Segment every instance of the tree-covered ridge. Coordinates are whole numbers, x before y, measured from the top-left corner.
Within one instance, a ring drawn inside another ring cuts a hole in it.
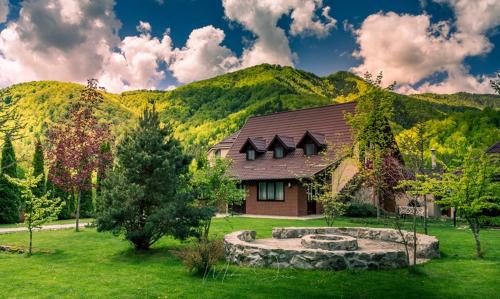
[[[97,112],[98,116],[111,122],[115,136],[128,127],[148,103],[154,102],[164,122],[168,122],[174,127],[174,134],[186,147],[205,148],[219,141],[241,128],[247,119],[251,116],[350,101],[364,95],[368,89],[368,83],[354,74],[343,71],[323,77],[289,67],[263,64],[201,81],[190,83],[169,91],[150,91],[144,90],[130,91],[119,94],[104,93],[104,101]],[[411,129],[417,122],[440,121],[452,124],[447,131],[451,135],[471,114],[480,119],[486,117],[486,123],[495,123],[494,119],[498,116],[498,96],[460,93],[453,95],[396,95],[393,110],[392,125],[396,134]],[[69,103],[78,96],[83,86],[76,84],[50,81],[19,84],[0,90],[0,98],[6,101],[17,101],[15,104],[27,125],[24,132],[26,136],[20,149],[20,160],[31,159],[34,136],[45,131],[48,126],[64,114]],[[497,131],[486,133],[482,131],[488,127],[482,127],[470,134],[490,134],[491,139],[500,139]],[[485,106],[495,108],[488,113],[482,110]],[[477,128],[474,122],[470,127]]]
[[[413,95],[411,96],[420,99],[427,100],[431,102],[449,105],[452,106],[460,106],[476,108],[481,109],[487,108],[498,109],[500,108],[500,95],[482,94],[474,94],[463,92],[451,94],[435,94],[429,93]]]

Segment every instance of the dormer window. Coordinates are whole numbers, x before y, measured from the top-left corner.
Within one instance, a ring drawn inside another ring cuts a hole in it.
[[[282,135],[275,135],[275,136],[270,143],[267,148],[267,150],[272,151],[273,151],[273,157],[277,159],[283,158],[289,153],[295,150],[295,147],[294,142],[292,137],[290,137]]]
[[[311,143],[307,143],[306,145],[305,143],[305,155],[307,156],[311,156],[316,154],[317,153],[315,144]]]
[[[258,155],[266,153],[266,140],[260,137],[256,137],[254,138],[248,138],[245,142],[240,149],[240,153],[244,154],[246,155],[246,159],[250,161],[256,160],[256,159]]]
[[[306,156],[310,156],[317,155],[319,151],[325,148],[326,148],[326,139],[324,134],[318,133],[314,133],[307,131],[306,132],[301,139],[297,145],[297,148],[302,148]]]
[[[280,146],[276,146],[274,149],[274,158],[283,158],[284,156],[284,148]]]
[[[251,161],[255,160],[256,153],[254,149],[249,148],[248,150],[247,148],[246,155],[246,159]]]

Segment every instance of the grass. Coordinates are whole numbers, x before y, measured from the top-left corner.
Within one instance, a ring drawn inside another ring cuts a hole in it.
[[[44,225],[64,224],[73,224],[75,223],[75,219],[71,219],[67,220],[59,220],[47,223],[47,224]],[[0,224],[0,229],[5,228],[11,228],[24,227],[24,225],[23,223],[20,223],[16,224]],[[91,218],[82,218],[84,219],[80,219],[80,223],[86,223],[91,222],[94,220]]]
[[[73,298],[178,298],[380,298],[499,298],[500,256],[500,230],[482,230],[481,235],[486,256],[483,260],[475,258],[473,239],[469,230],[462,228],[453,228],[449,223],[436,221],[430,224],[429,232],[439,238],[443,258],[418,266],[418,274],[409,274],[406,269],[379,271],[348,271],[332,272],[320,271],[246,268],[229,265],[221,262],[216,273],[205,280],[189,275],[179,260],[170,253],[171,249],[183,246],[180,242],[164,237],[148,252],[134,252],[129,243],[108,233],[98,233],[93,229],[87,229],[79,233],[70,230],[39,232],[34,234],[34,245],[37,251],[31,258],[13,254],[0,253],[0,298],[25,298],[29,297],[46,298],[68,297]],[[246,229],[256,229],[258,238],[271,236],[271,228],[282,226],[324,226],[323,220],[310,220],[306,221],[239,218],[215,219],[212,233],[219,236],[235,230]],[[364,220],[342,218],[334,225],[343,226],[384,226],[375,220]],[[0,235],[0,244],[25,245],[27,240],[26,232],[8,235]]]

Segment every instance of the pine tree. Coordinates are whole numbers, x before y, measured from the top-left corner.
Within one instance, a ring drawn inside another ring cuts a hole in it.
[[[21,202],[19,189],[12,183],[6,179],[5,174],[15,179],[17,176],[17,163],[13,146],[10,135],[6,133],[2,150],[2,159],[0,164],[2,172],[0,176],[0,223],[15,223],[19,221]]]
[[[171,127],[167,124],[161,126],[158,114],[154,108],[145,110],[139,120],[138,126],[128,133],[117,147],[117,155],[114,170],[108,172],[103,182],[98,208],[97,226],[99,231],[111,231],[116,234],[125,233],[125,237],[138,249],[147,249],[164,235],[169,235],[179,238],[184,238],[195,232],[194,228],[199,225],[201,211],[192,207],[192,197],[185,194],[186,177],[190,160],[183,153],[179,143],[173,136]]]
[[[33,166],[33,176],[35,177],[39,177],[37,176],[42,175],[41,179],[38,183],[36,187],[33,191],[36,196],[40,197],[44,194],[46,193],[45,186],[45,179],[44,158],[44,154],[42,145],[39,139],[37,139],[35,145],[35,151],[32,164]]]

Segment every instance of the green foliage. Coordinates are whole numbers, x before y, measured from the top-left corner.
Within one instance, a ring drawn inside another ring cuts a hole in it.
[[[172,135],[172,128],[167,124],[161,125],[158,112],[154,109],[145,109],[136,127],[125,135],[123,139],[117,146],[115,168],[109,171],[102,184],[97,217],[98,231],[111,231],[115,234],[125,233],[125,238],[131,242],[137,249],[147,249],[164,235],[169,235],[179,238],[184,238],[192,234],[197,226],[201,216],[199,210],[193,207],[191,197],[186,191],[186,177],[188,170],[189,159],[182,151],[180,144]]]
[[[35,145],[35,151],[34,153],[32,165],[33,169],[33,176],[35,177],[39,177],[37,176],[42,175],[42,177],[35,189],[33,191],[36,196],[41,196],[46,193],[45,186],[45,179],[44,158],[44,154],[42,145],[39,139],[37,139]]]
[[[57,214],[60,212],[62,203],[59,199],[49,199],[49,193],[46,193],[41,196],[38,196],[33,192],[43,178],[43,175],[39,175],[35,177],[31,174],[35,171],[33,170],[27,173],[26,178],[22,179],[15,178],[5,175],[8,181],[18,187],[21,191],[21,196],[23,201],[24,223],[30,233],[29,248],[28,254],[32,255],[32,233],[34,228],[38,228],[42,225],[57,218]]]
[[[104,101],[98,109],[97,114],[100,119],[111,124],[113,135],[118,136],[130,127],[150,101],[154,101],[163,121],[172,125],[174,135],[186,149],[205,148],[221,140],[239,129],[250,116],[356,100],[370,92],[371,86],[362,79],[348,72],[338,72],[322,78],[310,73],[288,67],[263,64],[206,80],[183,85],[171,91],[131,91],[116,95],[103,92]],[[462,129],[466,112],[476,115],[475,120],[482,118],[484,122],[491,122],[496,118],[499,100],[499,96],[460,93],[453,95],[405,95],[393,94],[390,123],[395,134],[411,129],[416,123],[427,122],[445,122],[447,129],[441,136],[446,139],[454,134],[454,129]],[[0,90],[0,98],[14,105],[26,127],[21,132],[28,138],[18,141],[18,157],[27,157],[31,155],[33,146],[31,143],[35,136],[44,136],[46,129],[65,115],[69,103],[75,101],[83,87],[77,84],[51,81],[44,81],[19,84]],[[470,122],[471,139],[487,134],[488,127],[476,127],[477,122]],[[487,107],[491,107],[490,112],[485,111]]]
[[[0,165],[1,169],[0,180],[0,223],[15,223],[19,220],[21,204],[21,198],[19,190],[16,185],[6,179],[5,175],[15,178],[17,175],[17,162],[11,139],[9,134],[6,133],[2,150],[2,159]]]
[[[441,180],[435,184],[434,188],[440,190],[439,194],[442,198],[437,202],[446,207],[455,208],[458,215],[466,219],[472,232],[476,242],[476,249],[477,255],[481,257],[483,253],[481,247],[479,238],[480,224],[481,217],[490,210],[495,209],[500,209],[500,182],[494,179],[494,175],[500,172],[500,168],[497,161],[492,161],[483,151],[473,150],[469,150],[461,166],[444,173]]]
[[[93,190],[91,189],[86,189],[88,190],[83,190],[81,193],[81,197],[80,216],[85,218],[89,218],[94,217],[95,213],[95,210],[93,200]],[[91,185],[91,177],[90,174],[87,180],[89,185]]]
[[[352,202],[350,203],[349,203],[346,210],[345,215],[349,217],[372,217],[376,216],[376,211],[375,207],[371,204],[359,202]]]
[[[45,188],[47,192],[50,192],[49,199],[54,200],[60,199],[64,203],[58,216],[58,220],[64,220],[74,218],[75,214],[76,206],[76,202],[74,196],[58,187],[51,182],[50,179],[47,179]]]
[[[223,240],[217,239],[212,240],[204,239],[193,243],[175,253],[178,257],[182,259],[183,263],[191,273],[205,277],[208,275],[213,268],[224,256],[224,244]]]

